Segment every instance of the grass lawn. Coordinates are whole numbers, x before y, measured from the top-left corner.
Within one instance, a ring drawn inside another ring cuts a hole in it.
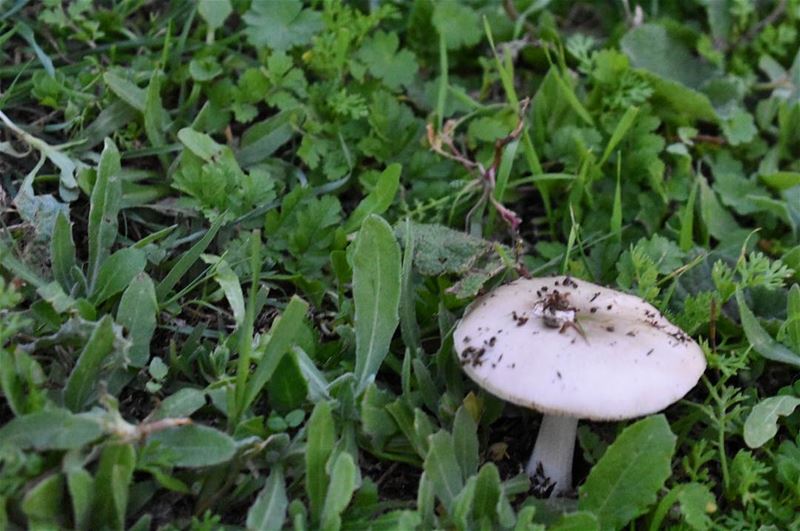
[[[771,530],[800,528],[800,119],[800,0],[595,1],[521,0],[0,0],[0,530],[258,530]],[[539,446],[528,464],[537,434],[562,433]],[[540,365],[548,356],[567,361],[569,367]],[[536,286],[514,303],[514,286]],[[560,398],[541,395],[549,385]]]

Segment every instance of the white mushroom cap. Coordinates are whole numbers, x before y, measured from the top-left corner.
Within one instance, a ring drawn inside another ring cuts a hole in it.
[[[706,360],[700,346],[660,314],[656,308],[639,298],[584,281],[561,276],[518,280],[498,288],[474,302],[455,330],[454,343],[464,370],[479,385],[505,400],[546,413],[595,420],[621,420],[660,411],[681,398],[696,384],[706,367]],[[561,296],[566,295],[569,308],[558,317],[568,320],[574,308],[577,326],[554,327],[552,312],[548,324],[542,315],[546,299],[557,290]]]

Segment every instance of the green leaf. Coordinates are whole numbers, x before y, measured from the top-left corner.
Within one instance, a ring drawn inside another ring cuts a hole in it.
[[[800,352],[800,285],[795,283],[789,290],[787,301],[787,315],[785,323],[786,331],[786,339],[791,347],[796,352]]]
[[[230,306],[233,313],[235,323],[239,326],[244,322],[245,316],[245,306],[244,297],[239,278],[228,262],[223,258],[211,255],[201,255],[203,261],[214,266],[214,273],[213,278],[221,287]]]
[[[326,531],[338,531],[341,526],[341,514],[349,504],[356,484],[357,469],[352,457],[349,453],[343,451],[339,454],[334,463],[321,516],[321,530]]]
[[[103,487],[96,490],[96,497],[93,512],[94,523],[93,528],[97,529],[106,528],[121,530],[125,529],[125,518],[129,497],[129,493],[136,461],[136,452],[131,444],[111,444],[104,447],[103,452],[100,458],[100,463],[96,478],[96,484]]]
[[[67,215],[63,213],[59,213],[56,219],[51,244],[51,260],[53,277],[68,294],[75,283],[72,277],[72,270],[76,265],[76,254],[75,245],[72,234],[71,224]]]
[[[126,289],[138,275],[142,273],[146,264],[146,252],[131,246],[117,251],[102,262],[98,271],[89,299],[97,306]]]
[[[296,0],[284,0],[277,2],[270,0],[254,0],[249,10],[244,14],[243,19],[247,26],[245,33],[249,42],[256,47],[268,47],[276,51],[283,51],[296,46],[310,43],[313,36],[324,27],[321,13],[308,9],[303,9],[302,1]]]
[[[62,505],[64,487],[63,476],[57,473],[49,476],[40,481],[27,491],[22,499],[21,508],[32,528],[57,528],[62,512]]]
[[[603,529],[618,529],[643,512],[656,501],[657,493],[671,473],[671,458],[675,450],[676,439],[664,415],[654,415],[628,426],[607,449],[603,456],[593,468],[579,491],[579,509],[595,513]]]
[[[773,173],[760,175],[760,178],[769,186],[777,190],[782,191],[800,185],[800,172],[781,171]]]
[[[596,516],[590,512],[582,511],[578,511],[564,515],[548,528],[548,530],[555,531],[600,531],[600,525]]]
[[[227,462],[233,457],[236,451],[236,443],[230,436],[212,427],[200,425],[186,425],[167,429],[151,435],[148,439],[148,445],[156,445],[158,453],[163,453],[164,459],[170,461],[174,466],[192,468],[211,466]]]
[[[146,95],[145,90],[140,88],[130,81],[118,75],[114,72],[108,71],[103,76],[103,80],[111,91],[124,102],[135,109],[140,112],[145,112],[145,107]]]
[[[267,386],[271,405],[279,412],[288,412],[300,407],[308,395],[308,383],[300,367],[297,355],[291,350],[283,356]]]
[[[97,377],[101,370],[103,364],[114,350],[115,335],[113,319],[107,314],[97,324],[79,357],[75,366],[66,381],[64,389],[64,404],[72,411],[80,411],[87,405],[94,395],[100,383]]]
[[[160,94],[161,86],[160,80],[163,74],[159,69],[155,69],[152,74],[146,91],[143,114],[143,119],[146,136],[152,147],[156,148],[160,148],[166,144],[164,132],[168,122],[169,118],[163,106]]]
[[[478,43],[482,36],[479,16],[473,9],[455,0],[440,0],[434,3],[435,7],[431,21],[440,34],[444,39],[448,49],[456,49],[465,46],[472,46]]]
[[[288,500],[286,495],[284,474],[280,467],[273,467],[265,485],[248,511],[246,525],[248,530],[282,529],[288,505]]]
[[[412,225],[410,219],[406,218],[403,228],[403,239],[404,243],[401,282],[401,295],[399,307],[401,334],[405,345],[415,353],[419,347],[420,337],[420,331],[416,315],[416,291],[414,287],[413,256],[415,251]]]
[[[463,477],[467,478],[473,475],[477,471],[479,460],[479,447],[477,433],[477,425],[468,410],[463,405],[457,410],[453,425],[453,438],[456,458],[462,471]]]
[[[76,468],[67,471],[67,485],[73,512],[73,520],[75,524],[75,529],[88,529],[91,517],[91,511],[95,495],[95,485],[94,478],[84,468]]]
[[[308,309],[308,304],[297,296],[293,296],[282,315],[274,321],[270,333],[270,338],[265,348],[261,359],[255,371],[247,382],[242,405],[239,411],[243,412],[252,404],[258,394],[271,378],[280,361],[294,343],[302,326],[303,320]]]
[[[786,395],[770,397],[760,401],[752,410],[744,423],[743,434],[745,443],[751,448],[757,448],[774,438],[778,430],[778,416],[790,416],[800,404],[800,398]]]
[[[400,250],[391,227],[380,216],[370,215],[364,222],[355,242],[355,248],[353,254],[353,298],[355,306],[356,359],[355,372],[358,393],[362,392],[373,379],[389,350],[389,345],[399,322],[398,312],[400,293]]]
[[[433,485],[434,492],[447,510],[451,510],[457,496],[464,486],[461,471],[456,460],[454,444],[452,436],[444,431],[439,431],[430,437],[429,448],[424,464],[424,470]]]
[[[207,22],[209,30],[213,31],[222,27],[226,19],[232,12],[232,7],[229,0],[199,0],[197,6],[199,15]]]
[[[307,438],[305,458],[305,465],[306,473],[304,482],[311,513],[318,522],[322,511],[328,479],[326,471],[326,465],[332,451],[335,440],[335,429],[330,407],[327,401],[317,402],[307,424]]]
[[[145,367],[150,356],[150,343],[156,328],[156,322],[158,311],[158,307],[153,280],[145,273],[140,273],[134,278],[121,297],[116,318],[117,322],[126,328],[132,343],[128,354],[130,365],[137,368]]]
[[[668,33],[664,27],[656,24],[644,24],[635,27],[627,32],[620,42],[621,48],[628,57],[634,67],[644,69],[657,75],[662,78],[676,82],[696,90],[715,75],[713,68],[694,57],[688,47]]]
[[[90,199],[90,208],[88,224],[88,274],[90,291],[94,291],[94,284],[100,269],[108,256],[117,236],[117,219],[120,207],[121,195],[121,185],[119,177],[120,169],[120,156],[117,147],[110,139],[106,139],[97,170],[97,176]]]
[[[283,111],[271,117],[248,128],[242,135],[241,147],[236,154],[236,159],[242,167],[247,168],[270,157],[296,134],[298,112],[293,111]]]
[[[152,420],[156,421],[167,418],[182,417],[188,417],[201,408],[206,405],[206,396],[204,392],[200,390],[187,387],[184,387],[163,400],[152,414]]]
[[[382,214],[391,206],[400,184],[400,176],[402,167],[398,164],[390,164],[378,177],[374,189],[365,197],[361,201],[352,213],[342,228],[346,233],[350,233],[357,229],[370,214]]]
[[[170,292],[177,283],[182,277],[197,260],[214,238],[222,225],[224,221],[224,216],[220,215],[212,224],[201,239],[196,243],[186,252],[181,254],[180,258],[161,281],[156,288],[156,292],[158,300],[163,303]]]
[[[747,339],[750,343],[754,350],[769,360],[790,364],[796,367],[800,367],[800,356],[772,338],[767,331],[762,328],[754,314],[747,306],[740,290],[736,290],[736,298],[743,328]]]
[[[715,496],[706,485],[698,483],[690,483],[682,486],[678,494],[678,499],[682,515],[688,524],[695,530],[702,531],[712,528],[713,522],[709,516],[709,513],[713,513],[717,508]]]
[[[473,501],[473,509],[475,520],[480,521],[484,520],[492,521],[496,519],[498,508],[498,504],[503,494],[500,476],[498,469],[493,463],[486,463],[481,468],[477,476]],[[454,437],[457,445],[457,436],[454,431]]]
[[[393,32],[389,33],[382,31],[378,31],[370,38],[365,41],[357,56],[361,61],[365,63],[371,75],[382,80],[387,87],[394,90],[411,84],[414,79],[418,69],[418,65],[414,54],[406,49],[398,51],[399,41],[397,34]]]
[[[96,420],[80,415],[75,415],[65,409],[55,409],[29,414],[15,418],[5,424],[0,430],[0,447],[8,446],[23,449],[31,448],[38,451],[79,449],[100,437],[102,433],[101,427]]]

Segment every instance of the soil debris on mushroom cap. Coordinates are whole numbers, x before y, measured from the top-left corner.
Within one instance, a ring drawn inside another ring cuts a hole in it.
[[[518,280],[500,287],[474,302],[457,327],[454,337],[462,366],[467,375],[490,392],[509,401],[548,413],[562,414],[597,420],[617,420],[645,415],[662,409],[684,396],[696,383],[705,368],[705,358],[700,348],[687,334],[671,323],[655,308],[640,298],[584,281],[577,282],[568,277],[561,276]],[[535,309],[554,297],[566,299],[573,326],[552,327]],[[492,348],[476,349],[463,341],[468,336],[474,344]],[[557,370],[564,377],[554,383],[550,377]],[[490,333],[501,327],[507,330],[503,335]],[[510,328],[502,326],[510,320],[517,325]],[[592,301],[601,303],[604,311],[599,311]],[[562,290],[548,289],[558,282]],[[503,364],[499,363],[500,351],[503,355]],[[484,304],[493,295],[489,305]]]

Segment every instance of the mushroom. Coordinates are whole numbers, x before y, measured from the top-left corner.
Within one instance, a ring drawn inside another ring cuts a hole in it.
[[[463,369],[469,377],[486,390],[510,402],[545,413],[527,469],[540,491],[558,496],[571,491],[571,471],[578,418],[600,421],[624,420],[660,411],[681,398],[696,384],[706,367],[705,355],[696,342],[669,321],[654,307],[638,297],[567,277],[545,277],[517,280],[494,290],[473,302],[454,332],[454,344]]]

